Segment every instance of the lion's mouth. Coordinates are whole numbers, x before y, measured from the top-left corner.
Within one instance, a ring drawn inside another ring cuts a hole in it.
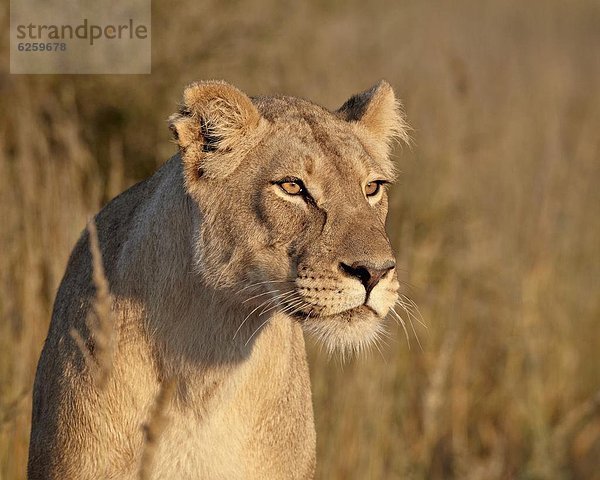
[[[375,310],[367,304],[363,304],[340,312],[329,314],[324,314],[315,309],[308,309],[305,311],[291,311],[288,315],[294,319],[301,322],[311,319],[326,319],[343,318],[344,321],[351,322],[354,320],[364,319],[366,317],[374,317],[381,319],[381,315]]]

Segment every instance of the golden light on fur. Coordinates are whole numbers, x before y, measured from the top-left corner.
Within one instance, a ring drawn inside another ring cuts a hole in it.
[[[258,142],[261,136],[261,117],[255,107],[247,96],[236,88],[222,81],[207,81],[190,84],[184,91],[183,102],[179,112],[169,118],[170,127],[181,150],[182,156],[187,160],[185,173],[189,185],[193,185],[192,181],[196,178],[199,170],[206,171],[209,177],[221,178],[231,172],[248,151]]]
[[[382,80],[370,89],[351,98],[336,112],[343,118],[353,123],[358,134],[372,150],[373,154],[381,158],[387,157],[395,140],[399,139],[406,144],[410,144],[410,127],[406,121],[404,112],[401,102],[395,96],[392,88],[386,81]]]

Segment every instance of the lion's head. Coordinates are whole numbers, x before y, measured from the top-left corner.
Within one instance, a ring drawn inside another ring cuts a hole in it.
[[[391,87],[382,81],[371,89],[350,98],[339,110],[332,112],[305,100],[283,96],[250,98],[234,87],[222,82],[194,83],[186,89],[181,110],[170,118],[170,125],[179,146],[183,164],[186,190],[199,207],[196,255],[198,268],[206,284],[218,289],[231,289],[233,302],[247,302],[257,313],[275,308],[299,320],[307,331],[314,333],[331,349],[359,349],[377,337],[382,328],[382,322],[397,299],[398,284],[393,253],[384,226],[388,205],[386,187],[394,178],[394,167],[389,159],[390,145],[395,137],[407,139],[407,128]]]

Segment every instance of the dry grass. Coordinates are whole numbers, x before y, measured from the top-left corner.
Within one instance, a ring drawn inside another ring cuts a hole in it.
[[[167,413],[169,405],[173,398],[176,389],[177,383],[175,379],[170,379],[163,382],[155,400],[149,419],[144,427],[145,435],[144,449],[142,453],[139,475],[139,480],[147,480],[151,478],[152,471],[155,452],[161,435],[169,420]]]
[[[391,325],[393,338],[382,352],[341,366],[310,349],[318,439],[318,478],[335,479],[503,479],[507,478],[598,479],[600,447],[600,188],[600,29],[600,6],[593,0],[474,1],[314,1],[285,4],[271,0],[254,0],[244,9],[236,2],[178,2],[176,6],[155,0],[153,12],[153,74],[149,76],[1,76],[0,87],[0,479],[24,478],[31,402],[28,393],[50,316],[51,304],[69,252],[86,221],[110,197],[151,172],[173,152],[166,123],[186,83],[203,78],[224,78],[252,94],[281,92],[310,98],[332,108],[343,103],[347,96],[385,77],[404,100],[416,145],[401,152],[401,180],[392,192],[389,230],[398,255],[408,296],[417,302],[429,329],[415,325],[423,347],[408,350],[401,328]],[[0,51],[5,56],[7,39],[1,38]],[[0,14],[7,22],[7,6],[1,6]]]
[[[115,347],[118,342],[118,330],[115,326],[114,317],[112,310],[112,299],[109,289],[108,281],[105,275],[95,221],[91,220],[87,227],[89,238],[89,244],[92,257],[92,278],[95,289],[95,294],[92,308],[86,321],[86,325],[90,333],[90,340],[94,344],[93,354],[80,333],[75,329],[70,329],[70,335],[76,343],[84,358],[86,365],[89,370],[96,385],[100,389],[104,389],[113,370],[113,362]]]

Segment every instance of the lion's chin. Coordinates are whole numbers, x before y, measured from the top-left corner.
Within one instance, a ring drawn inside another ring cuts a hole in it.
[[[334,315],[310,317],[301,319],[302,326],[306,332],[314,337],[325,346],[329,354],[340,353],[343,358],[361,353],[375,343],[385,331],[383,319],[370,308],[363,305]]]

